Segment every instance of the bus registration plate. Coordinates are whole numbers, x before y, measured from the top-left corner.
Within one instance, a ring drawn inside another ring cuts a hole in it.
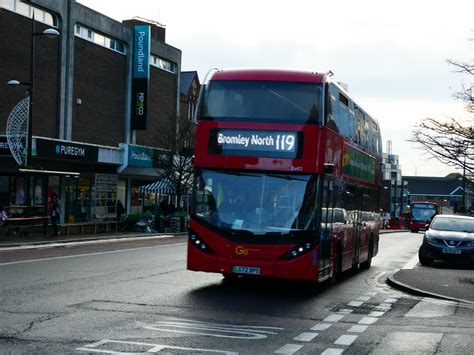
[[[233,266],[232,268],[232,272],[237,273],[245,274],[258,275],[260,274],[260,268],[256,267],[237,266]]]

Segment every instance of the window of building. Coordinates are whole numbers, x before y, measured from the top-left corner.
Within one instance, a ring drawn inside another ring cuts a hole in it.
[[[52,14],[48,12],[30,5],[26,3],[19,0],[0,0],[0,7],[11,11],[23,16],[31,18],[34,16],[35,20],[54,27],[58,27],[58,21],[56,17]]]
[[[176,67],[173,63],[159,57],[152,55],[150,60],[151,64],[152,65],[161,69],[167,71],[171,73],[176,73]]]
[[[124,43],[116,39],[114,39],[98,33],[80,24],[75,24],[75,34],[76,36],[101,46],[123,54],[125,54],[125,47]]]

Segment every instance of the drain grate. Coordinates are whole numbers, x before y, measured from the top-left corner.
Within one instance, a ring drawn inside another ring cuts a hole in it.
[[[340,303],[342,304],[337,304],[332,306],[330,309],[331,312],[343,312],[348,309],[352,310],[352,314],[359,314],[366,315],[371,313],[372,312],[377,311],[381,311],[381,307],[380,303],[374,304],[367,303],[363,303],[362,305],[356,307],[348,305],[347,303]]]

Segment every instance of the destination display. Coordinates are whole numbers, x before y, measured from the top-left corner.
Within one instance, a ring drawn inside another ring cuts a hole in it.
[[[266,157],[297,158],[302,139],[300,132],[278,131],[256,130],[220,129],[213,129],[210,134],[210,142],[209,146],[210,154],[223,155],[258,156]]]

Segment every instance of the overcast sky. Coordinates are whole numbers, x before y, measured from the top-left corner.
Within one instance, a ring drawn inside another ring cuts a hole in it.
[[[348,84],[350,94],[380,123],[385,153],[388,139],[392,141],[392,154],[399,154],[403,175],[444,176],[455,170],[432,159],[407,141],[415,124],[425,117],[473,119],[465,111],[462,103],[452,99],[453,92],[461,89],[463,83],[472,85],[471,78],[453,73],[454,68],[445,63],[447,58],[466,62],[474,60],[474,41],[469,41],[474,35],[474,0],[435,1],[431,0],[400,0],[394,1],[370,0],[294,0],[290,1],[270,0],[241,0],[237,1],[213,0],[186,1],[182,0],[79,0],[78,2],[119,21],[137,16],[159,22],[166,26],[166,43],[182,50],[182,71],[197,70],[202,81],[210,68],[271,67],[334,72],[334,79]]]

